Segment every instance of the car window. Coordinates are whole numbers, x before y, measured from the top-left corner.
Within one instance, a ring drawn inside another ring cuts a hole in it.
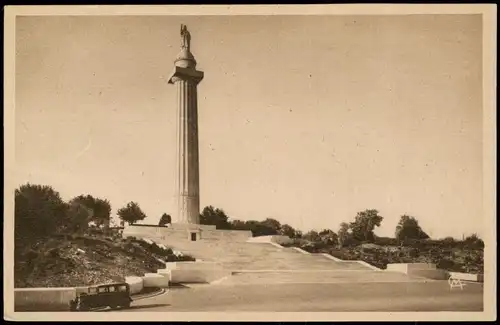
[[[116,290],[117,289],[113,286],[110,286],[109,288],[109,292],[115,292]]]
[[[127,287],[125,286],[120,286],[119,289],[119,291],[124,292],[126,292],[127,291]]]
[[[106,287],[100,287],[99,289],[98,287],[98,292],[100,293],[104,293],[108,291],[108,288]]]
[[[97,289],[95,288],[89,288],[89,293],[93,294],[97,292]]]

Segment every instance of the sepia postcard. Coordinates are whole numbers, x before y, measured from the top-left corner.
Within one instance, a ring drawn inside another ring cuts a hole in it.
[[[217,321],[472,320],[496,320],[496,6],[487,4],[399,5],[357,5],[105,6],[9,6],[5,8],[4,85],[4,320]]]

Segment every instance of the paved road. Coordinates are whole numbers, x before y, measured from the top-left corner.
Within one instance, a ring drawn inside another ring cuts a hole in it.
[[[169,312],[194,311],[198,312],[215,311],[256,311],[301,312],[324,311],[322,312],[384,311],[483,311],[483,284],[471,283],[467,284],[462,291],[458,288],[450,289],[446,281],[431,281],[426,283],[329,283],[313,284],[309,283],[297,284],[286,283],[282,284],[242,285],[229,286],[217,285],[205,285],[188,288],[170,289],[166,294],[134,302],[131,309],[116,312],[154,311]]]

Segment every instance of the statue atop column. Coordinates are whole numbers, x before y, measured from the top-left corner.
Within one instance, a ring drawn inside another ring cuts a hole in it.
[[[181,24],[180,34],[181,38],[181,48],[179,53],[175,61],[175,65],[179,67],[186,68],[196,68],[196,61],[190,50],[190,46],[191,36],[188,30],[186,25]]]
[[[181,32],[180,30],[181,38],[181,48],[189,51],[190,49],[190,44],[191,36],[188,30],[186,25],[181,24]]]

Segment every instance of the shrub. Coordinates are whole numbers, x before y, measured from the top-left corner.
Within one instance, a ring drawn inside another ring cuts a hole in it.
[[[477,236],[479,235],[475,234],[471,234],[473,235],[466,237],[464,241],[465,246],[472,248],[481,249],[485,248],[484,247],[484,243],[482,239]]]
[[[455,239],[452,237],[444,237],[446,238],[442,239],[442,242],[443,244],[452,245],[455,243]]]

